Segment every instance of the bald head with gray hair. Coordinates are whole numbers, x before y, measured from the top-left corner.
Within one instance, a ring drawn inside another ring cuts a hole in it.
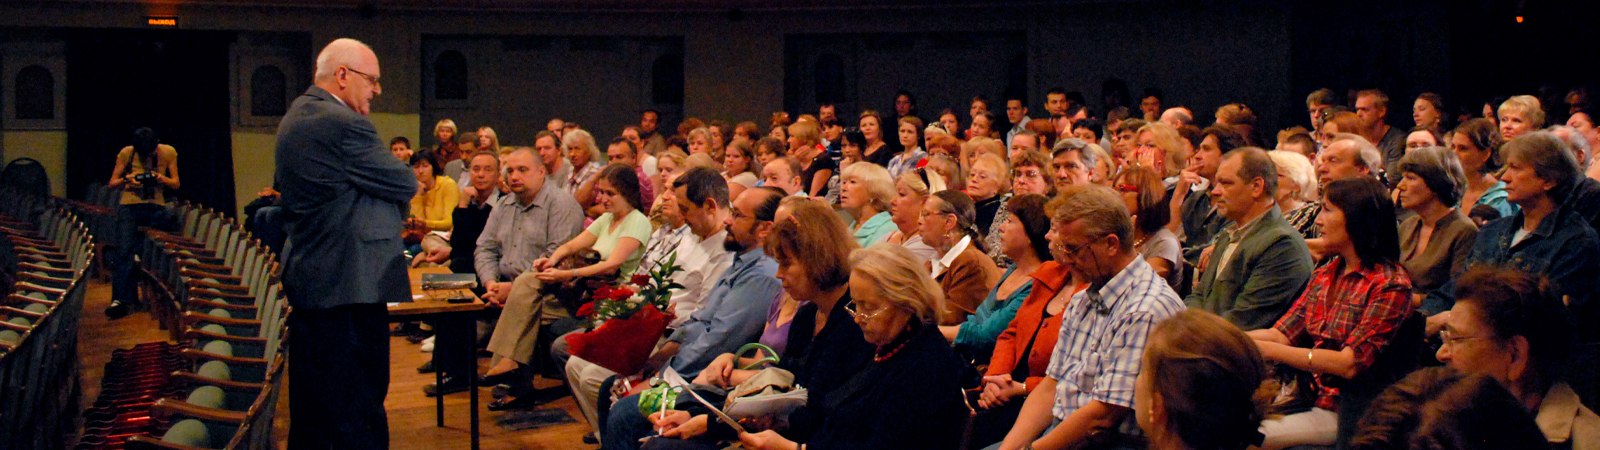
[[[1375,176],[1382,170],[1384,166],[1383,155],[1372,143],[1365,138],[1359,135],[1351,133],[1337,133],[1330,143],[1330,147],[1342,142],[1348,142],[1353,145],[1357,155],[1356,161],[1366,168]]]
[[[1547,129],[1556,136],[1561,141],[1566,144],[1572,155],[1577,161],[1581,169],[1587,170],[1592,156],[1591,149],[1588,141],[1581,132],[1574,128],[1564,125],[1556,125]]]
[[[319,54],[316,59],[316,67],[314,80],[318,81],[331,80],[336,74],[337,69],[342,66],[350,66],[358,64],[363,56],[374,54],[370,47],[360,41],[350,38],[340,38],[329,43]]]

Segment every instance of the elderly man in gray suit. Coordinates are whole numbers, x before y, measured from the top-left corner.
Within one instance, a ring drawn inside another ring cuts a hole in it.
[[[372,98],[381,93],[379,62],[373,51],[360,41],[344,38],[331,42],[317,57],[314,86],[292,103],[277,132],[275,188],[282,193],[282,205],[288,212],[282,281],[293,312],[290,319],[290,418],[289,449],[387,449],[388,431],[383,403],[388,387],[389,350],[386,303],[409,301],[409,285],[400,237],[408,203],[419,187],[411,170],[389,152],[367,116]]]

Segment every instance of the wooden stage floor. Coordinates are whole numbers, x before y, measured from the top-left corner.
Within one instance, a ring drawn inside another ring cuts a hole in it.
[[[391,339],[391,381],[385,407],[388,412],[391,450],[429,449],[469,449],[468,393],[449,394],[445,400],[445,428],[435,427],[435,401],[421,393],[421,387],[435,380],[433,374],[419,374],[414,370],[428,360],[431,355],[419,352],[419,345],[410,343],[400,336]],[[167,333],[159,329],[148,313],[137,313],[116,321],[110,321],[102,314],[110,299],[110,284],[95,278],[88,288],[80,330],[80,354],[82,366],[83,403],[86,408],[98,397],[105,364],[109,362],[113,350],[147,342],[167,340]],[[481,388],[480,393],[481,448],[487,450],[524,449],[593,449],[599,446],[582,443],[581,436],[589,431],[571,397],[567,396],[545,405],[539,409],[558,409],[571,418],[572,422],[529,429],[528,412],[490,412],[485,408],[492,399],[489,388]],[[285,448],[285,437],[292,420],[288,411],[288,394],[280,396],[275,434],[280,449]],[[559,388],[560,382],[540,379],[537,386],[541,388]],[[480,371],[487,367],[488,358],[479,359]]]

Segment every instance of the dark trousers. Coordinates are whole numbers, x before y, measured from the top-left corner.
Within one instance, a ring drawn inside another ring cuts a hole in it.
[[[176,228],[175,219],[171,212],[162,205],[147,203],[121,205],[118,208],[118,223],[117,248],[113,260],[112,299],[124,302],[132,302],[138,300],[137,279],[134,275],[135,266],[134,257],[141,254],[148,239],[138,230],[141,226],[154,228],[171,232]]]
[[[322,309],[296,308],[290,317],[289,377],[290,421],[288,448],[299,450],[339,449],[344,450],[372,449],[383,450],[390,446],[384,401],[389,383],[389,339],[386,304],[355,304]]]

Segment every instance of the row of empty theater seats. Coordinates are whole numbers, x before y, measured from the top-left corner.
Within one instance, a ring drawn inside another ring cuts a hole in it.
[[[0,448],[29,449],[60,448],[65,437],[74,432],[79,403],[77,340],[85,292],[85,273],[95,249],[89,231],[64,202],[9,189],[0,189],[0,254],[0,290],[4,290],[0,306]]]
[[[228,217],[198,205],[176,201],[172,208],[180,220],[181,230],[140,230],[145,243],[140,259],[141,296],[161,326],[171,332],[172,342],[145,343],[117,353],[106,368],[101,397],[84,415],[88,423],[77,447],[81,449],[146,448],[274,449],[271,433],[275,405],[282,386],[288,307],[278,282],[275,256]],[[101,189],[90,189],[89,203],[108,197]]]

